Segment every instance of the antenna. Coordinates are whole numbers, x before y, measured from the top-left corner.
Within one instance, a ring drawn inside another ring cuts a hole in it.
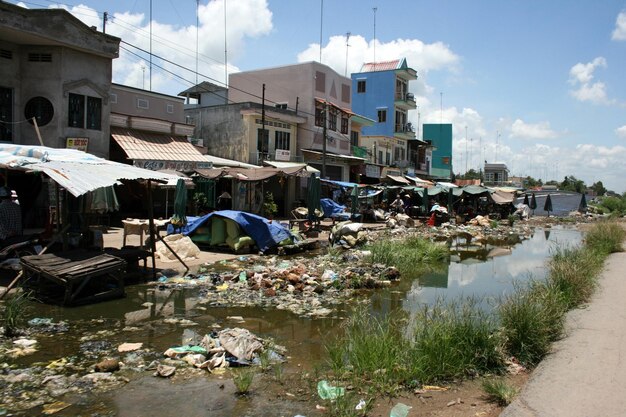
[[[224,62],[225,80],[224,85],[225,83],[226,88],[228,88],[228,63],[227,56],[228,58],[227,51],[227,41],[226,8],[226,0],[224,0],[224,52],[225,58]]]
[[[440,92],[440,124],[443,124],[443,92]]]
[[[195,73],[196,71],[195,78],[195,84],[198,85],[198,60],[199,38],[199,0],[196,0],[196,52]]]
[[[465,173],[467,176],[468,166],[468,150],[467,131],[467,126],[465,126],[465,165]]]
[[[150,15],[150,60],[149,65],[150,63],[149,72],[149,87],[151,92],[152,90],[152,0],[150,0],[150,11],[149,9]]]
[[[349,44],[349,39],[352,33],[348,32],[346,34],[346,58],[345,71],[344,76],[347,76],[348,56]]]
[[[375,64],[376,60],[376,17],[377,7],[373,7],[372,10],[373,10],[374,18],[374,25],[373,30],[374,28],[373,45],[373,51],[374,57],[373,61]]]
[[[323,29],[323,0],[321,0],[321,4],[320,21],[320,37],[319,48],[320,46],[319,55],[319,62],[322,63],[322,49]]]

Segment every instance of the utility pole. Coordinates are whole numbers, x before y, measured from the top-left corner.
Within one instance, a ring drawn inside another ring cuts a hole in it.
[[[103,15],[103,33],[106,33],[106,23],[108,19],[108,12],[104,12]]]
[[[265,139],[265,86],[265,82],[262,86],[262,120],[261,118],[262,123],[260,147],[262,149],[257,149],[257,154],[259,155],[262,151],[264,149]],[[258,159],[259,159],[257,156],[257,164],[259,163]],[[259,142],[256,147],[259,148]]]
[[[323,126],[322,149],[322,165],[321,178],[326,179],[326,158],[327,126],[327,104],[325,101],[323,112]]]
[[[349,39],[352,33],[348,32],[346,34],[346,56],[345,69],[344,76],[347,76],[348,57],[348,49],[350,45],[349,44]]]

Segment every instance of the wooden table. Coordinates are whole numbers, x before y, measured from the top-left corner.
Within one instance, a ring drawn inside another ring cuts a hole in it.
[[[112,255],[100,252],[92,252],[80,250],[62,253],[26,256],[20,258],[25,277],[25,285],[35,291],[38,297],[56,303],[64,305],[75,305],[123,297],[125,293],[124,288],[124,275],[127,264],[124,260]]]

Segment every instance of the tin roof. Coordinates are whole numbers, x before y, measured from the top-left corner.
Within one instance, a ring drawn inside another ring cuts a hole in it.
[[[379,62],[364,63],[362,67],[361,72],[369,72],[384,71],[393,70],[397,69],[401,61],[399,58],[395,60]]]
[[[130,159],[135,160],[179,161],[190,162],[206,162],[205,156],[192,144],[184,136],[179,136],[148,132],[140,130],[111,126],[111,135],[114,139],[124,151]]]

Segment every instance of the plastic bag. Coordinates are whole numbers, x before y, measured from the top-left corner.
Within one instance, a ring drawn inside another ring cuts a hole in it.
[[[323,380],[319,382],[317,387],[319,396],[323,399],[334,399],[343,396],[345,392],[345,388],[339,387],[330,386],[327,381]]]

